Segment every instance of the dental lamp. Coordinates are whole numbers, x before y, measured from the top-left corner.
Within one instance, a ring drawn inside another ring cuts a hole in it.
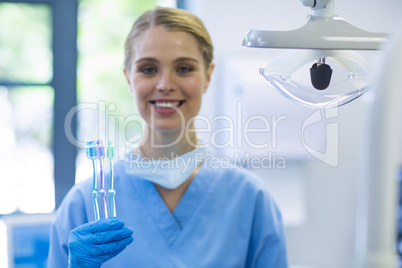
[[[400,102],[402,98],[400,71],[402,67],[402,31],[393,38],[391,43],[384,46],[388,39],[389,34],[368,32],[354,27],[341,18],[334,15],[334,0],[300,0],[303,4],[315,11],[308,18],[307,25],[295,30],[282,32],[253,30],[249,31],[243,41],[243,46],[262,48],[296,48],[276,58],[265,67],[260,69],[260,73],[275,89],[288,98],[308,106],[329,108],[343,105],[361,96],[373,85],[374,100],[370,107],[370,119],[367,125],[366,144],[370,146],[364,156],[363,165],[364,172],[360,182],[362,196],[357,207],[358,214],[356,228],[356,249],[353,267],[366,268],[398,268],[398,260],[395,250],[396,240],[396,221],[398,185],[397,180],[401,164],[400,142],[402,127],[400,118],[402,113]],[[355,50],[375,50],[384,48],[387,52],[381,70],[374,81],[367,63]],[[293,80],[296,71],[313,60],[317,61],[310,69],[311,86],[302,85]],[[332,59],[346,70],[347,78],[339,84],[331,83],[333,72],[324,59]]]
[[[376,50],[381,48],[388,38],[388,33],[376,33],[365,31],[353,26],[340,17],[334,15],[334,0],[300,0],[304,5],[310,7],[314,12],[308,16],[307,22],[303,27],[288,31],[276,31],[250,30],[242,42],[243,46],[257,48],[274,48],[297,49],[285,53],[271,61],[265,68],[260,68],[260,73],[266,80],[271,85],[287,98],[311,107],[333,107],[343,105],[361,96],[369,89],[372,82],[371,70],[365,59],[353,50]],[[311,85],[305,85],[294,80],[295,73],[311,61],[316,61],[310,68]],[[341,66],[344,70],[345,75],[338,81],[333,81],[333,70],[325,60],[328,58]]]

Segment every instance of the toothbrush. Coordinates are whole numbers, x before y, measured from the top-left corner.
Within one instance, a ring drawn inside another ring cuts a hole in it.
[[[101,219],[105,219],[108,218],[108,214],[106,196],[107,193],[105,188],[104,171],[104,165],[105,151],[104,149],[102,140],[97,140],[96,143],[96,155],[99,160],[100,164],[100,172],[99,170],[100,184],[99,194],[100,204],[100,215]]]
[[[109,217],[113,218],[117,218],[116,217],[115,196],[116,192],[114,188],[114,180],[113,163],[114,153],[114,149],[112,146],[112,142],[108,140],[107,156],[110,162],[109,171],[109,188],[108,192],[109,210]]]
[[[92,194],[93,204],[94,210],[95,220],[99,220],[100,218],[99,204],[98,197],[99,194],[97,188],[97,161],[96,146],[94,141],[91,141],[86,143],[87,147],[86,150],[86,154],[87,158],[92,160],[93,172]]]

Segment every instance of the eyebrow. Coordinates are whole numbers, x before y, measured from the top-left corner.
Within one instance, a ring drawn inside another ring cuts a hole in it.
[[[137,64],[146,61],[144,62],[148,62],[159,63],[159,62],[156,58],[150,57],[143,57],[145,58],[141,58],[136,61]],[[200,62],[197,59],[189,57],[180,57],[175,60],[174,59],[174,63],[185,61],[192,61],[198,63]]]
[[[146,58],[141,58],[135,61],[137,62],[134,63],[140,63],[145,61],[146,62],[151,62],[158,63],[159,61],[154,58],[150,57],[144,57]]]
[[[196,59],[189,57],[181,57],[179,58],[178,58],[174,61],[175,63],[185,61],[192,61],[198,63],[200,62]]]

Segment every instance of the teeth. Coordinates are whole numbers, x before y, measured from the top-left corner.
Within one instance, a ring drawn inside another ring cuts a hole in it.
[[[154,105],[159,108],[171,108],[176,107],[181,103],[178,101],[174,102],[155,102]]]

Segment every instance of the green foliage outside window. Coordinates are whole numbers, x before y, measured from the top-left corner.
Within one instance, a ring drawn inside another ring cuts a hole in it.
[[[119,0],[115,1],[105,0],[82,0],[79,5],[78,38],[78,49],[79,53],[78,64],[78,102],[92,102],[105,101],[107,106],[111,103],[116,104],[116,109],[112,115],[123,115],[128,116],[134,113],[133,103],[123,72],[124,51],[123,49],[125,39],[135,19],[144,11],[157,5],[157,0],[138,1],[128,0]],[[81,121],[80,124],[85,125],[91,125],[90,123]],[[111,112],[106,109],[107,116]]]
[[[112,139],[117,149],[125,146],[124,142],[128,142],[133,136],[137,137],[141,132],[141,122],[129,118],[137,113],[123,72],[124,54],[124,42],[136,18],[145,11],[158,5],[167,6],[174,6],[176,1],[146,0],[81,0],[79,5],[78,30],[78,38],[77,42],[79,55],[78,62],[78,90],[78,104],[97,105],[98,110],[86,109],[78,114],[78,140],[82,142],[98,139]],[[76,181],[80,181],[90,174],[90,166],[85,156],[85,149],[79,149],[77,159],[77,174]]]

